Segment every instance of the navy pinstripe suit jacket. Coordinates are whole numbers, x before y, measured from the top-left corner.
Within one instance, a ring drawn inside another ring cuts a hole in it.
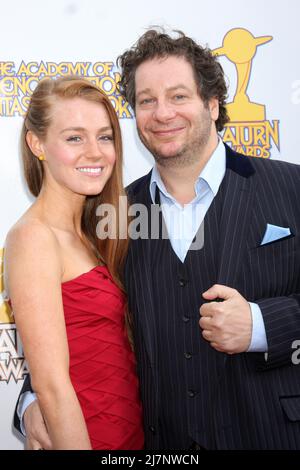
[[[247,353],[232,355],[224,355],[224,366],[219,382],[211,415],[216,449],[300,449],[300,366],[292,364],[293,342],[300,339],[300,166],[279,161],[248,158],[233,151],[226,146],[227,167],[224,182],[224,192],[219,242],[217,247],[219,263],[217,283],[235,288],[249,301],[257,302],[262,312],[268,343],[268,354],[258,353]],[[134,329],[135,344],[143,405],[147,448],[160,449],[158,408],[159,396],[164,390],[159,390],[157,370],[158,357],[150,264],[161,260],[155,258],[155,242],[140,239],[132,242],[126,266],[126,280]],[[142,203],[149,207],[151,203],[149,189],[150,173],[129,185],[128,192],[131,202]],[[292,236],[261,246],[267,223],[290,228]],[[178,413],[184,413],[184,406],[178,405]],[[176,357],[172,366],[176,368]]]

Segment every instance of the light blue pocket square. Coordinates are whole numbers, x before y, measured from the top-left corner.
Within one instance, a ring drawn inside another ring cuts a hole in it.
[[[266,230],[263,239],[261,243],[261,246],[281,239],[289,236],[292,235],[290,229],[291,228],[287,228],[274,225],[270,224],[267,224]]]

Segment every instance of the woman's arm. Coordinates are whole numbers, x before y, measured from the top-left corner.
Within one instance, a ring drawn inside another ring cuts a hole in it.
[[[54,449],[90,449],[91,445],[82,411],[69,376],[69,355],[61,292],[62,264],[60,256],[60,248],[54,235],[49,228],[38,222],[18,224],[8,235],[5,250],[5,270],[6,284],[11,301],[17,327],[23,344],[25,356],[28,363],[31,376],[32,385],[37,395],[38,399]]]

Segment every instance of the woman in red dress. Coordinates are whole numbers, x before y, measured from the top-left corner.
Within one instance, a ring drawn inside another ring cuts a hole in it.
[[[32,96],[24,122],[22,133],[22,152],[26,182],[36,200],[9,232],[5,249],[5,283],[30,370],[31,380],[54,449],[143,449],[142,417],[134,355],[130,346],[125,325],[126,298],[123,290],[121,274],[127,251],[128,240],[119,238],[117,234],[119,215],[119,196],[123,196],[122,181],[122,153],[121,134],[116,113],[107,96],[99,89],[88,81],[74,77],[68,77],[55,80],[45,79],[39,83]],[[109,220],[110,228],[115,236],[103,237],[95,210],[104,203],[113,208],[116,217]]]

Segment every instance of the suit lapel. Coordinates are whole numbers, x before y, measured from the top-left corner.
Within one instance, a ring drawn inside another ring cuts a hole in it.
[[[219,262],[218,277],[217,282],[224,285],[238,287],[239,272],[240,266],[243,261],[246,248],[246,241],[248,236],[255,192],[256,180],[253,176],[255,171],[249,159],[232,151],[227,145],[226,147],[226,171],[225,176],[220,188],[222,204],[222,212],[220,224],[219,255],[218,253]]]

